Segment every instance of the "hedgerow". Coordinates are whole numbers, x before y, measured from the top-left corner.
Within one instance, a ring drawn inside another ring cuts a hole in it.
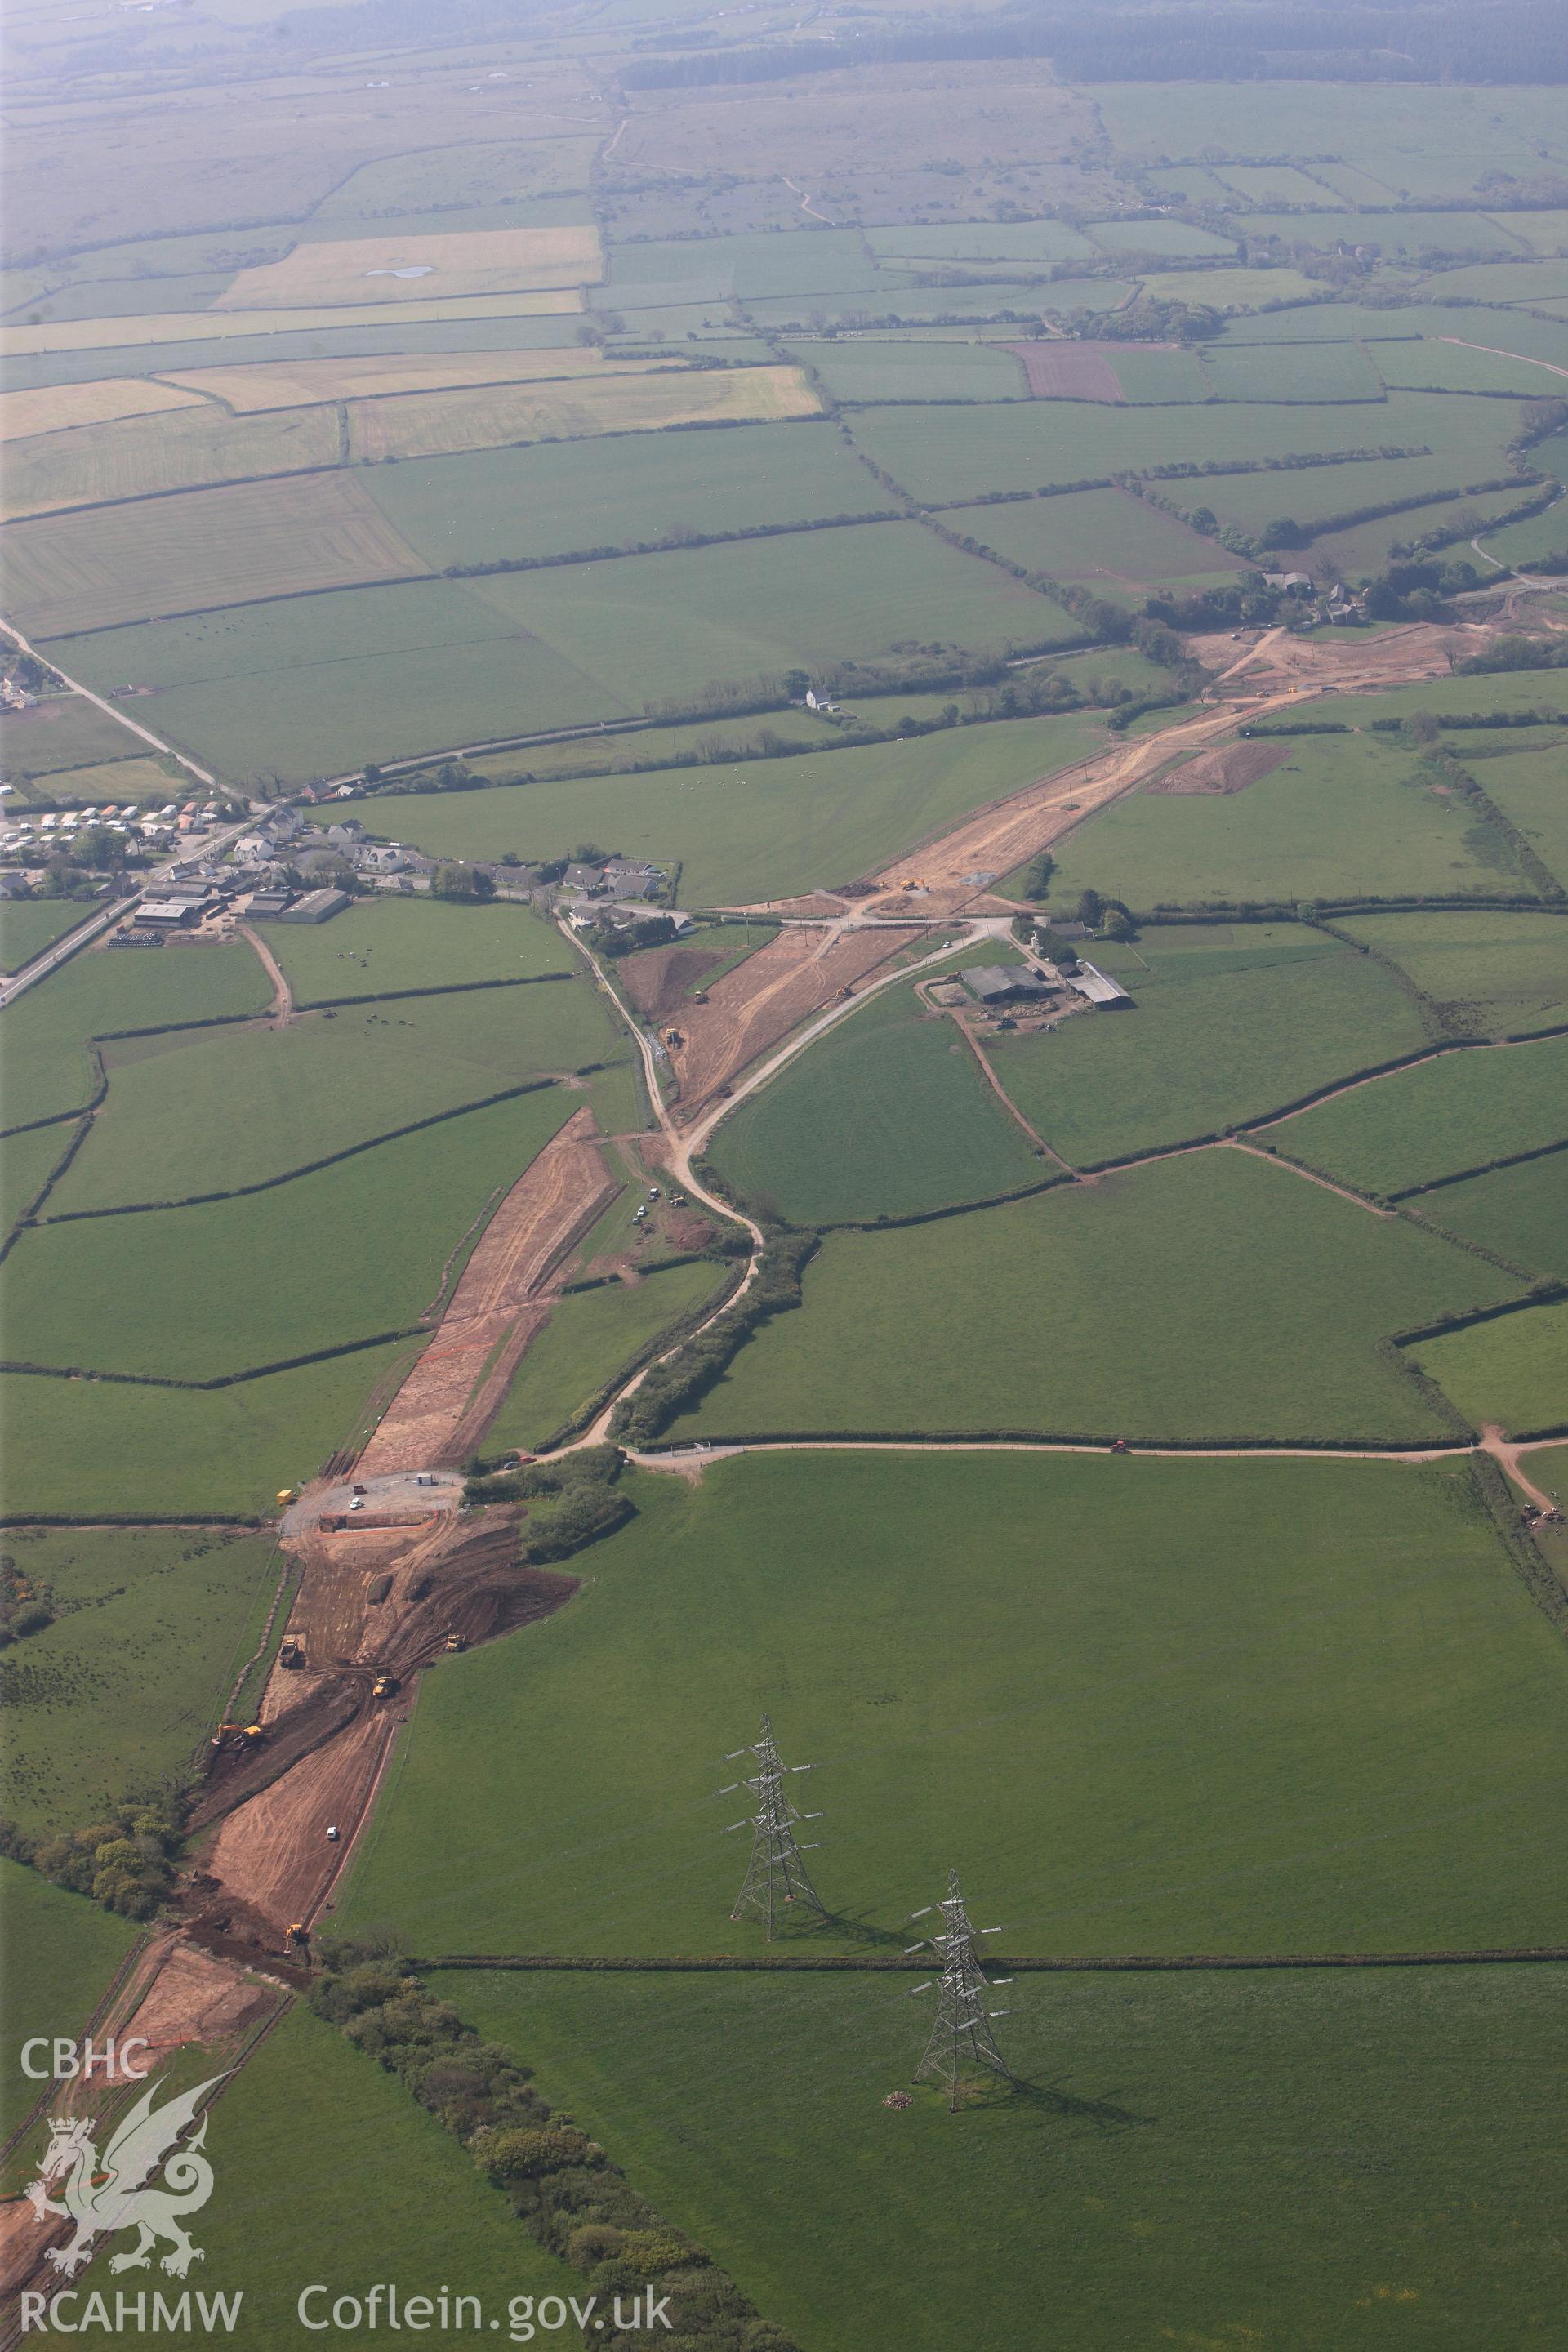
[[[323,1938],[320,1949],[327,1968],[311,1998],[314,2010],[391,2074],[461,2143],[533,2239],[583,2274],[604,2312],[618,2295],[627,2303],[648,2286],[668,2303],[671,2341],[700,2352],[797,2352],[793,2339],[761,2317],[731,2277],[640,2196],[598,2143],[536,2090],[530,2068],[504,2045],[485,2042],[451,2005],[437,1998],[409,1963],[374,1945]],[[607,2352],[642,2352],[647,2337],[596,2325],[594,2341]]]

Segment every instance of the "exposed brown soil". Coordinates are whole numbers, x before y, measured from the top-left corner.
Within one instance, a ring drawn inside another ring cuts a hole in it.
[[[1309,687],[1343,692],[1448,676],[1453,663],[1482,649],[1495,634],[1486,624],[1417,623],[1384,630],[1318,631],[1305,636],[1270,630],[1251,648],[1222,634],[1190,640],[1195,657],[1224,677],[1226,692],[1237,698]]]
[[[638,1011],[659,1018],[677,1010],[685,1003],[686,990],[723,960],[714,950],[674,945],[642,950],[620,961],[618,971],[625,992]]]
[[[370,1601],[371,1573],[342,1558],[313,1532],[302,1540],[307,1572],[289,1630],[311,1663],[304,1671],[275,1669],[263,1713],[269,1737],[258,1748],[216,1753],[192,1817],[194,1830],[218,1829],[188,1907],[200,1939],[219,1948],[280,1953],[284,1927],[310,1917],[331,1890],[400,1726],[406,1721],[418,1675],[444,1657],[448,1635],[457,1632],[469,1647],[550,1614],[578,1589],[578,1580],[555,1570],[521,1566],[516,1559],[521,1510],[509,1507],[489,1509],[476,1522],[453,1517],[377,1571],[392,1580],[381,1602]],[[372,1682],[384,1673],[395,1684],[389,1697],[374,1699]]]
[[[683,1045],[670,1053],[681,1093],[673,1115],[683,1125],[753,1060],[899,950],[922,936],[917,931],[889,929],[846,930],[792,925],[716,982],[704,1005],[690,1004],[682,1024]]]
[[[1199,755],[1155,781],[1148,789],[1154,792],[1175,794],[1231,794],[1246,788],[1284,763],[1291,754],[1289,742],[1239,741]]]
[[[437,1332],[400,1389],[362,1455],[360,1467],[369,1475],[455,1465],[472,1453],[502,1399],[523,1348],[547,1315],[549,1281],[572,1248],[616,1192],[600,1154],[592,1112],[584,1107],[530,1165],[495,1214],[463,1273]]]
[[[1063,339],[1005,345],[1021,361],[1030,396],[1038,399],[1068,398],[1123,404],[1125,397],[1107,346],[1090,341]]]

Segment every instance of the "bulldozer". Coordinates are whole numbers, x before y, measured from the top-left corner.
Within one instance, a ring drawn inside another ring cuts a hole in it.
[[[395,1694],[399,1686],[396,1676],[388,1673],[380,1673],[372,1685],[372,1699],[381,1700],[388,1698]]]
[[[447,1654],[460,1654],[466,1649],[466,1637],[458,1631],[449,1631],[446,1637],[444,1647]]]

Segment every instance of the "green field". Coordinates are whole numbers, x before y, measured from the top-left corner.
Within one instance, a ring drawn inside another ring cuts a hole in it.
[[[170,1530],[37,1529],[6,1529],[3,1544],[32,1585],[47,1589],[57,1622],[9,1647],[1,1669],[11,1727],[2,1780],[5,1813],[35,1835],[90,1822],[132,1792],[151,1790],[186,1766],[260,1636],[282,1566],[268,1538],[193,1528]],[[87,1717],[97,1727],[90,1742],[80,1736]]]
[[[1533,1307],[1419,1343],[1409,1352],[1420,1370],[1437,1381],[1477,1424],[1497,1423],[1510,1435],[1545,1433],[1568,1428],[1568,1305],[1560,1302]]]
[[[1058,402],[1002,404],[956,415],[915,408],[868,408],[852,419],[855,444],[919,499],[960,500],[994,490],[1031,488],[1168,464],[1237,461],[1375,447],[1427,446],[1444,460],[1449,486],[1503,473],[1505,445],[1519,427],[1513,403],[1411,393],[1393,395],[1374,408],[1323,404],[1281,411],[1277,404],[1234,402],[1156,409]]]
[[[1207,478],[1200,484],[1176,484],[1173,492],[1182,502],[1205,503],[1222,523],[1256,534],[1277,518],[1289,517],[1314,530],[1340,516],[1396,500],[1442,497],[1472,478],[1490,478],[1503,467],[1457,468],[1448,457],[1374,457],[1342,464],[1274,469]],[[1386,528],[1392,538],[1423,528],[1420,511],[1413,522],[1407,515],[1390,520]],[[1435,509],[1425,523],[1447,522],[1459,509]],[[1300,346],[1289,346],[1277,355],[1285,362],[1292,362]],[[1343,446],[1354,446],[1360,436],[1347,434]],[[1382,442],[1382,431],[1365,437]]]
[[[484,1444],[489,1455],[513,1446],[530,1450],[542,1446],[666,1328],[716,1292],[722,1271],[710,1261],[650,1271],[634,1285],[612,1282],[561,1298],[542,1331],[530,1343]],[[628,1223],[631,1212],[627,1202],[620,1212]]]
[[[26,777],[47,774],[97,762],[110,763],[146,753],[146,745],[97,706],[74,696],[49,696],[28,711],[0,713],[0,752],[7,775]]]
[[[787,236],[744,235],[612,246],[607,287],[599,300],[617,308],[721,302],[731,297],[772,297],[855,292],[876,286],[879,275],[858,234],[854,231],[813,231],[810,235]],[[898,287],[910,281],[896,272],[888,282]]]
[[[1358,737],[1291,740],[1285,762],[1239,792],[1225,794],[1164,793],[1145,788],[1112,804],[1067,839],[1052,894],[1065,907],[1088,885],[1142,910],[1154,906],[1415,895],[1502,897],[1527,888],[1500,832],[1473,821],[1461,801],[1436,793],[1417,772],[1418,751],[1396,740]]]
[[[1211,540],[1121,489],[1100,489],[1023,501],[953,509],[943,518],[948,528],[977,541],[1026,568],[1067,579],[1098,578],[1151,583],[1207,573],[1221,575],[1237,571],[1239,561]]]
[[[1478,1034],[1500,1036],[1543,1029],[1568,1020],[1568,919],[1560,914],[1496,909],[1485,913],[1388,914],[1346,918],[1339,928],[1396,964],[1422,992],[1436,1001],[1448,1023]],[[1485,779],[1494,772],[1489,762],[1475,771]]]
[[[1143,255],[1185,258],[1230,256],[1236,253],[1236,240],[1172,218],[1096,222],[1089,232],[1097,245],[1116,258]]]
[[[1373,356],[1380,374],[1390,389],[1426,389],[1449,392],[1550,396],[1555,386],[1546,366],[1531,359],[1506,355],[1508,346],[1489,350],[1473,349],[1455,341],[1425,341],[1374,346]],[[1469,325],[1462,311],[1455,320],[1456,332]]]
[[[28,1867],[0,1858],[0,1918],[4,1923],[7,1964],[0,1989],[0,2029],[5,2057],[0,2074],[0,2129],[9,2135],[47,2088],[21,2073],[21,2044],[36,2035],[75,2037],[81,2032],[140,1930],[83,1897],[49,1885]]]
[[[813,755],[687,767],[640,776],[553,782],[483,793],[402,796],[393,805],[399,835],[434,855],[480,859],[512,848],[528,856],[554,855],[585,835],[667,866],[681,865],[680,900],[687,907],[752,903],[854,877],[988,800],[1014,792],[1086,756],[1101,739],[1100,727],[1085,716],[983,725],[916,740]]]
[[[313,2342],[296,2316],[299,2292],[313,2281],[330,2284],[306,2309],[320,2316],[339,2294],[363,2297],[374,2284],[395,2278],[401,2298],[449,2292],[477,2296],[502,2328],[510,2299],[583,2292],[574,2273],[539,2247],[465,2150],[396,2079],[302,2006],[296,2006],[215,2103],[206,2141],[220,2185],[202,2220],[200,2284],[207,2292],[245,2290],[239,2318],[225,2340],[270,2351]],[[87,2284],[114,2293],[102,2261],[86,2274]],[[463,2333],[438,2331],[426,2338],[431,2344],[459,2345]]]
[[[1265,1113],[1344,1076],[1420,1049],[1426,1038],[1416,1010],[1392,977],[1367,959],[1292,927],[1201,927],[1172,932],[1151,926],[1136,948],[1094,949],[1095,959],[1130,991],[1137,1010],[1110,1021],[1095,1015],[1064,1021],[1055,1031],[999,1036],[986,1045],[999,1080],[1036,1129],[1073,1165],[1084,1165],[1205,1135]]]
[[[698,693],[714,681],[881,654],[907,638],[999,649],[1074,643],[1082,628],[1059,607],[907,523],[894,522],[532,572],[347,591],[265,603],[187,623],[127,627],[51,643],[65,667],[102,686],[132,675],[159,687],[159,720],[170,736],[237,772],[267,767],[295,775],[517,732],[634,714],[647,702]]]
[[[725,545],[484,580],[477,592],[510,622],[577,665],[595,682],[605,711],[660,702],[720,680],[776,674],[790,667],[875,657],[909,640],[980,648],[1025,650],[1080,641],[1085,631],[1065,610],[905,521],[800,533],[757,544]],[[868,506],[883,496],[868,476]]]
[[[673,1437],[915,1432],[1184,1439],[1415,1443],[1445,1433],[1436,1412],[1375,1355],[1376,1343],[1394,1330],[1510,1296],[1516,1283],[1486,1263],[1385,1220],[1258,1158],[1223,1147],[924,1227],[828,1236],[805,1273],[805,1306],[767,1324],[699,1407],[674,1424]]]
[[[897,341],[868,339],[845,342],[805,341],[789,345],[790,357],[812,370],[835,402],[997,402],[1027,398],[1023,371],[1013,352],[982,342]]]
[[[929,1014],[912,990],[891,989],[812,1048],[719,1128],[708,1153],[729,1189],[755,1211],[763,1205],[800,1225],[905,1215],[1019,1190],[1054,1173],[997,1101],[952,1022]]]
[[[146,1048],[105,1048],[110,1091],[88,1139],[48,1202],[47,1213],[179,1202],[268,1181],[374,1139],[494,1097],[542,1075],[558,1075],[614,1058],[622,1048],[600,998],[581,980],[344,1008],[331,1018],[308,1017],[283,1030],[195,1031]],[[574,1106],[561,1094],[535,1099],[539,1118],[561,1119]]]
[[[0,1016],[5,1063],[5,1125],[12,1128],[79,1108],[87,1102],[94,1082],[85,1040],[92,1035],[264,1010],[272,993],[260,964],[247,943],[236,943],[133,952],[116,950],[81,954],[24,994]]]
[[[911,2352],[1005,2352],[1040,2340],[1090,2347],[1267,2344],[1272,2352],[1380,2352],[1392,2336],[1450,2352],[1489,2339],[1505,2310],[1531,2333],[1550,2325],[1557,2271],[1557,2215],[1551,2188],[1558,2118],[1542,2054],[1563,2049],[1561,1969],[1024,1978],[995,2004],[1011,2011],[997,2035],[1026,2086],[952,2118],[926,2089],[910,2114],[888,2116],[882,2103],[917,2064],[930,2002],[876,1979],[585,1978],[447,1973],[435,1984],[485,2036],[528,2050],[544,2089],[613,2149],[664,2214],[707,2244],[771,2317],[824,2352],[895,2343]],[[791,2195],[780,2196],[779,2149],[789,2150]],[[940,1891],[940,1872],[928,1865],[921,1895]]]
[[[1314,530],[1311,560],[1316,575],[1363,582],[1387,567],[1395,547],[1406,548],[1428,532],[1463,530],[1466,539],[1489,533],[1493,520],[1517,508],[1522,499],[1518,486],[1502,491],[1439,501],[1350,525],[1337,530]]]
[[[407,900],[384,896],[356,900],[326,926],[262,923],[260,930],[288,980],[297,1005],[329,1004],[344,998],[396,991],[449,988],[478,982],[580,970],[577,960],[559,931],[525,908],[499,902],[468,905],[423,897]],[[376,832],[395,830],[399,810],[373,803],[365,812]]]
[[[1535,1275],[1568,1280],[1568,1154],[1556,1152],[1441,1188],[1420,1201],[1420,1213],[1430,1222],[1492,1249]]]
[[[327,771],[539,729],[584,723],[632,709],[545,645],[518,642],[516,625],[465,584],[435,581],[274,600],[187,621],[134,625],[50,644],[51,656],[98,689],[129,679],[157,688],[160,731],[239,779],[269,770],[300,781]]]
[[[71,1123],[62,1122],[8,1138],[0,1157],[0,1237],[8,1233],[17,1218],[32,1204],[71,1142],[74,1130]]]
[[[421,1954],[761,1952],[762,1929],[728,1919],[744,1864],[719,1786],[719,1760],[770,1711],[786,1763],[816,1763],[802,1808],[826,1809],[816,1880],[836,1923],[822,1946],[891,1954],[912,1939],[906,1919],[961,1865],[980,1922],[1006,1925],[1005,1949],[1037,1954],[1382,1950],[1565,1940],[1568,1862],[1552,1833],[1553,1773],[1565,1750],[1560,1641],[1521,1588],[1463,1465],[1137,1460],[996,1454],[893,1455],[850,1452],[718,1462],[697,1483],[637,1475],[637,1520],[594,1550],[590,1580],[558,1617],[428,1677],[400,1774],[341,1906],[352,1927],[393,1921]],[[790,1924],[784,1948],[816,1949],[817,1931]],[[593,1723],[592,1741],[563,1741],[561,1724]]]
[[[258,1515],[274,1511],[276,1491],[310,1475],[351,1434],[374,1387],[413,1352],[406,1343],[358,1351],[280,1374],[212,1391],[0,1374],[0,1425],[8,1445],[7,1505],[14,1516]]]
[[[1562,1139],[1565,1130],[1563,1084],[1568,1069],[1568,1038],[1557,1037],[1522,1045],[1451,1053],[1364,1086],[1286,1121],[1268,1134],[1287,1152],[1367,1191],[1392,1193]]]
[[[721,534],[762,527],[810,522],[838,515],[893,512],[893,503],[830,429],[763,425],[714,433],[626,434],[600,442],[521,446],[410,461],[372,470],[369,479],[378,504],[411,544],[433,562],[477,564],[600,547],[623,549],[686,533]]]
[[[68,900],[10,901],[0,905],[0,971],[14,973],[94,911],[90,904]]]
[[[1026,261],[1037,260],[1093,259],[1095,247],[1085,236],[1058,220],[1044,220],[902,226],[895,228],[870,228],[865,240],[879,263],[905,267],[934,262],[973,259]]]
[[[1191,154],[1211,148],[1218,156],[1333,154],[1345,160],[1323,168],[1332,183],[1352,163],[1402,202],[1465,194],[1500,165],[1510,170],[1538,147],[1555,156],[1563,146],[1561,121],[1552,93],[1542,89],[1450,86],[1394,82],[1318,82],[1284,79],[1232,82],[1100,83],[1088,86],[1112,144],[1138,155],[1155,149]],[[1354,202],[1373,201],[1357,192]]]
[[[1355,344],[1325,343],[1315,345],[1296,344],[1275,350],[1258,346],[1231,349],[1222,344],[1205,352],[1205,371],[1215,394],[1226,402],[1358,403],[1381,400],[1383,388],[1374,366]],[[1291,430],[1289,419],[1281,426],[1288,440]]]
[[[1563,767],[1560,747],[1537,751],[1527,750],[1486,762],[1476,771],[1479,780],[1509,820],[1516,825],[1554,877],[1568,888],[1568,796],[1563,790]],[[1546,692],[1538,698],[1543,706],[1554,709],[1563,698],[1554,693],[1549,681]]]
[[[385,1143],[374,1151],[249,1198],[27,1230],[0,1272],[0,1293],[13,1360],[196,1381],[296,1360],[312,1352],[411,1328],[434,1300],[447,1258],[488,1204],[501,1197],[576,1107],[569,1091],[558,1087],[502,1103]]]

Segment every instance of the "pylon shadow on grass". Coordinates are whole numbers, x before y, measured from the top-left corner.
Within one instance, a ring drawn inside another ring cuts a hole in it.
[[[1136,2113],[1106,2097],[1084,2097],[1065,2089],[1066,2077],[1058,2077],[1048,2083],[1013,2078],[1011,2088],[1019,2098],[1059,2118],[1085,2124],[1102,2133],[1150,2126],[1159,2122],[1156,2116]]]

